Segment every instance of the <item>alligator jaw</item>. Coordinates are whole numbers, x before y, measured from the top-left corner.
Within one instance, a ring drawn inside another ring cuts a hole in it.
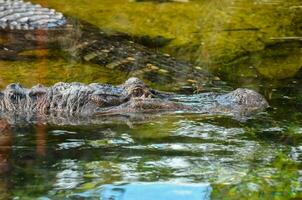
[[[166,99],[152,98],[132,98],[132,99],[118,106],[112,107],[102,108],[98,108],[95,112],[94,116],[111,115],[121,115],[131,113],[149,113],[170,112],[179,111],[190,112],[194,112],[194,107],[175,102]]]

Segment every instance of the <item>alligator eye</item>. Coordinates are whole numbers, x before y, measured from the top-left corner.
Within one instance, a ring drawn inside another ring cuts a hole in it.
[[[134,88],[131,92],[131,96],[136,97],[142,97],[144,95],[145,91],[144,92],[143,88],[139,87]]]
[[[147,88],[141,87],[136,87],[130,90],[130,96],[133,97],[149,98],[152,98],[153,95],[152,94]]]

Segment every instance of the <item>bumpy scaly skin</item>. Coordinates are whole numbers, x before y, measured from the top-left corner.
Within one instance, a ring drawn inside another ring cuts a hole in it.
[[[184,111],[214,114],[230,114],[234,116],[245,116],[265,109],[268,105],[264,98],[259,94],[253,91],[245,89],[238,89],[230,93],[222,95],[213,94],[205,94],[206,98],[212,99],[210,103],[203,104],[202,100],[199,104],[189,105],[178,100],[173,100],[177,95],[160,92],[147,87],[143,82],[135,78],[131,78],[119,86],[115,86],[100,84],[93,84],[87,85],[79,83],[58,83],[49,88],[39,85],[27,89],[18,84],[10,84],[0,95],[0,113],[3,117],[18,114],[41,116],[50,116],[56,119],[56,116],[88,116],[142,112],[173,111]],[[200,72],[186,72],[186,68],[194,71],[192,67],[171,57],[162,55],[149,50],[141,45],[130,42],[127,38],[106,35],[93,26],[84,23],[79,35],[74,27],[68,25],[64,17],[59,12],[21,1],[0,0],[0,32],[9,38],[15,34],[14,39],[0,48],[0,57],[5,59],[10,58],[15,58],[19,51],[39,48],[48,48],[56,44],[60,46],[71,36],[71,42],[62,48],[83,59],[83,60],[113,68],[120,68],[124,70],[149,66],[159,66],[169,72],[168,81],[174,77],[187,79],[189,73],[195,78],[204,79]],[[33,29],[45,30],[37,35],[35,31],[29,31]]]
[[[140,80],[136,78],[130,78],[124,84],[117,86],[93,83],[88,85],[80,83],[58,83],[49,88],[39,85],[33,87],[29,89],[24,88],[18,84],[9,84],[4,91],[0,93],[0,112],[5,115],[5,113],[14,114],[33,114],[43,116],[91,116],[148,112],[171,111],[177,111],[194,112],[212,114],[223,114],[237,116],[247,116],[253,113],[261,111],[268,107],[266,100],[259,94],[254,91],[246,89],[238,89],[226,94],[219,95],[212,93],[203,94],[208,99],[212,100],[205,105],[203,101],[191,105],[176,99],[176,94],[161,92],[148,87]]]
[[[138,43],[141,43],[140,37],[134,37],[124,34],[109,34],[99,28],[93,25],[83,21],[65,17],[59,12],[46,8],[19,0],[0,0],[0,59],[9,60],[19,60],[36,58],[36,54],[31,55],[25,54],[33,50],[44,49],[54,49],[63,51],[65,56],[68,55],[74,59],[81,61],[95,64],[112,69],[119,70],[125,73],[130,73],[142,77],[150,77],[150,81],[156,81],[162,84],[169,84],[178,83],[178,86],[185,86],[189,84],[187,80],[197,80],[196,85],[206,88],[212,85],[213,80],[207,71],[198,69],[189,63],[178,60],[168,55],[164,55]],[[59,54],[52,55],[50,50],[50,55],[52,59]]]
[[[64,25],[66,21],[62,13],[60,13],[52,9],[44,8],[37,4],[32,4],[29,2],[25,2],[21,0],[0,0],[0,29],[21,30],[45,29],[50,29],[58,27]]]

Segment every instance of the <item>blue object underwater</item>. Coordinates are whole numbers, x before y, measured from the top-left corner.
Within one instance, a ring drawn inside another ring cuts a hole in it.
[[[127,184],[105,185],[93,191],[88,191],[81,193],[75,196],[87,199],[95,198],[97,197],[102,200],[210,200],[210,197],[212,189],[210,184],[185,184],[163,183],[131,183]]]

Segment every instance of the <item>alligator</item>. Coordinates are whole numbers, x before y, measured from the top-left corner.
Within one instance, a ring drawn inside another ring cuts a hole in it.
[[[197,113],[213,115],[230,115],[236,119],[244,121],[250,117],[251,115],[264,110],[268,107],[267,101],[258,93],[252,90],[240,88],[228,93],[221,94],[215,93],[209,93],[197,94],[190,96],[173,93],[159,91],[149,87],[141,80],[132,76],[122,84],[116,86],[96,83],[86,84],[76,82],[72,83],[66,83],[60,82],[50,87],[46,87],[42,85],[37,85],[28,89],[23,87],[17,83],[10,84],[0,94],[0,115],[4,118],[7,116],[25,116],[30,118],[33,116],[46,119],[48,118],[81,117],[88,119],[92,117],[97,117],[117,115],[126,115],[136,113],[151,113],[172,112],[176,111],[181,112]]]
[[[66,56],[81,62],[86,62],[98,65],[112,69],[120,70],[132,76],[136,76],[151,82],[155,81],[164,84],[180,83],[183,85],[195,84],[203,87],[210,86],[219,81],[213,79],[209,72],[201,67],[197,67],[187,62],[178,60],[167,54],[161,53],[155,49],[142,44],[146,37],[131,36],[121,33],[109,33],[87,22],[64,16],[63,14],[52,9],[45,8],[37,4],[34,4],[20,0],[0,0],[0,59],[14,60],[19,59],[29,59],[32,57],[24,55],[24,52],[40,49],[60,50]],[[55,53],[50,56],[57,56]]]
[[[73,20],[54,10],[20,0],[0,0],[0,59],[24,59],[22,52],[37,49],[61,49],[73,58],[111,68],[116,68],[127,72],[138,71],[142,69],[150,69],[151,78],[155,78],[154,71],[167,72],[164,80],[155,80],[168,83],[179,82],[183,80],[192,79],[207,83],[211,82],[211,76],[207,73],[202,73],[190,64],[176,59],[171,56],[157,52],[140,44],[125,34],[109,34],[98,28],[86,22]],[[48,88],[40,85],[27,89],[16,83],[8,85],[4,91],[0,93],[0,117],[4,118],[18,115],[22,115],[31,118],[32,116],[62,118],[72,116],[93,117],[97,116],[122,115],[132,113],[169,112],[174,111],[202,113],[206,114],[231,115],[239,120],[244,119],[254,113],[264,110],[269,105],[261,95],[254,91],[246,89],[237,89],[226,94],[206,93],[185,97],[172,93],[158,91],[147,86],[144,82],[137,78],[130,78],[124,83],[118,86],[94,83],[87,85],[80,83],[58,83]],[[183,100],[192,98],[192,101]]]

